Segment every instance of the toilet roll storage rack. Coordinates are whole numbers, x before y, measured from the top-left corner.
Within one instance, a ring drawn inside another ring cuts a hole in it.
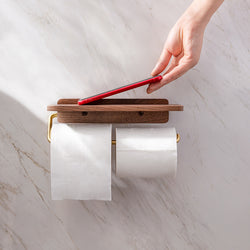
[[[168,99],[112,99],[106,98],[83,105],[78,105],[78,99],[59,99],[56,105],[51,105],[47,106],[47,111],[55,111],[57,112],[50,115],[48,123],[48,141],[51,142],[51,130],[54,118],[57,117],[57,121],[60,123],[166,123],[169,119],[169,111],[183,111],[183,106],[178,104],[169,104]],[[177,143],[180,139],[179,133],[177,134]],[[115,140],[113,140],[111,144],[115,144]]]

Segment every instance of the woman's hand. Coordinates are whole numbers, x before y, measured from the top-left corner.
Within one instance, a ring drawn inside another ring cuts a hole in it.
[[[177,22],[171,30],[168,36],[164,46],[163,50],[157,63],[151,74],[153,76],[157,75],[164,71],[169,64],[167,70],[163,75],[163,79],[159,82],[150,84],[147,89],[147,94],[151,93],[181,76],[198,63],[200,56],[205,28],[210,18],[215,11],[219,6],[222,2],[222,0],[208,0],[210,4],[203,4],[198,3],[203,1],[194,1],[192,4]],[[211,6],[213,1],[217,3],[217,8],[215,8],[216,4]],[[171,63],[169,63],[171,59]]]

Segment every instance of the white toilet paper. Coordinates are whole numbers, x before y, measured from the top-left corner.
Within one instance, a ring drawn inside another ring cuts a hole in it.
[[[177,167],[177,153],[176,132],[175,128],[147,128],[116,128],[116,175],[122,177],[141,177],[145,178],[167,176],[165,175],[175,176]]]
[[[51,142],[51,191],[53,200],[71,199],[84,200],[111,200],[111,124],[54,124],[52,129]]]

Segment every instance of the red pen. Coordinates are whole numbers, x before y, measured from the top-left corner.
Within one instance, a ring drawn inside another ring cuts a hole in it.
[[[148,84],[158,82],[162,79],[162,76],[160,74],[159,76],[153,77],[137,82],[130,84],[105,92],[92,96],[78,100],[78,104],[81,105],[98,100],[106,97],[120,93],[128,90],[142,86]]]

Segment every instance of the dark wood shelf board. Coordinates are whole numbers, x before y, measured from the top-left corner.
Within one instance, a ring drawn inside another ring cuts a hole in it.
[[[48,111],[69,112],[74,112],[93,111],[97,112],[106,111],[145,111],[155,111],[153,112],[162,111],[183,111],[183,106],[176,104],[168,104],[168,100],[164,99],[104,99],[93,102],[89,104],[82,105],[78,105],[77,102],[78,99],[60,99],[57,105],[49,105],[47,108]]]
[[[48,111],[57,111],[57,116],[58,122],[63,123],[164,123],[168,121],[169,117],[169,111],[183,111],[183,106],[175,104],[168,104],[168,99],[111,99],[107,98],[93,102],[83,105],[78,105],[77,103],[78,99],[62,99],[58,100],[57,105],[49,105],[47,108]]]

